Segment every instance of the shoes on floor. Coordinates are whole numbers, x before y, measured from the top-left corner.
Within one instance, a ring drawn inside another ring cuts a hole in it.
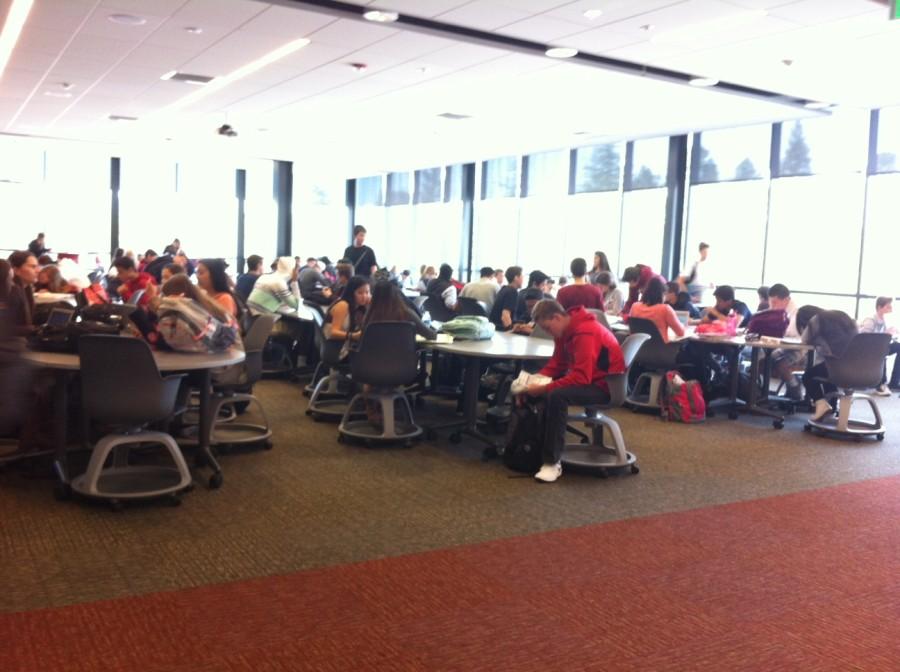
[[[891,392],[886,384],[881,384],[875,389],[874,394],[877,396],[887,397],[891,396]]]
[[[553,464],[544,464],[539,471],[535,474],[534,478],[540,482],[551,483],[556,481],[561,475],[562,471],[562,467],[560,462]]]
[[[818,399],[815,403],[813,414],[810,420],[819,421],[829,414],[833,412],[832,406],[824,399]]]

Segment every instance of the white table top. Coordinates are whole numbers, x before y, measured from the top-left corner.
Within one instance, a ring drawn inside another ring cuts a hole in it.
[[[153,356],[161,372],[186,371],[219,368],[243,362],[246,354],[240,350],[232,348],[225,352],[212,354],[204,353],[188,353],[155,351]],[[80,369],[80,362],[78,354],[44,352],[36,351],[27,351],[22,354],[23,359],[43,368],[75,371]]]
[[[464,356],[474,356],[492,359],[510,359],[533,360],[548,359],[552,356],[554,349],[554,342],[550,340],[503,332],[497,332],[491,340],[472,341],[468,340],[457,340],[450,344],[435,343],[432,347],[443,352]]]

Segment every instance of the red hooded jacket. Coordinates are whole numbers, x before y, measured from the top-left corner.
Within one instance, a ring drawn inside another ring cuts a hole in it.
[[[605,379],[607,375],[623,373],[625,369],[623,353],[615,336],[582,307],[578,306],[567,311],[571,319],[567,328],[561,338],[555,340],[554,354],[546,366],[539,373],[554,379],[546,388],[547,393],[561,387],[593,385],[609,391]]]
[[[665,287],[667,282],[666,278],[654,272],[651,267],[644,265],[639,265],[640,269],[640,273],[638,283],[636,287],[629,287],[629,293],[628,298],[622,310],[622,315],[627,315],[630,311],[632,305],[640,300],[642,293],[647,287],[651,279],[655,277],[659,278]]]

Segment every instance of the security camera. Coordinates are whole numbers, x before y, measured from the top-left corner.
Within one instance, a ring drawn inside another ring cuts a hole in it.
[[[235,137],[239,134],[228,124],[224,124],[216,130],[217,134],[227,137]]]

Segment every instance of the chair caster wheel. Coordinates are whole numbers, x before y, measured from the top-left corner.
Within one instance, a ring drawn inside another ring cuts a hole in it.
[[[67,501],[71,499],[72,493],[71,487],[68,483],[58,482],[54,484],[53,491],[54,498],[58,501]]]
[[[777,430],[780,430],[784,428],[784,421],[780,420],[777,420],[773,421],[773,428]]]
[[[885,437],[885,435],[884,433],[880,433],[876,435],[876,439],[879,441],[883,441]]]
[[[601,479],[604,479],[608,478],[608,472],[605,468],[598,470],[597,477]]]
[[[640,469],[639,468],[636,464],[632,464],[630,469],[632,474],[636,474],[635,475],[640,473]]]
[[[268,451],[269,450],[273,450],[271,449],[275,446],[271,440],[266,440],[263,444],[263,449]]]
[[[195,487],[194,483],[191,483],[185,487],[182,491],[184,493],[194,492]]]
[[[812,427],[811,426],[807,424],[808,425],[804,425],[803,430],[805,432],[810,432],[812,431]]]
[[[339,433],[338,434],[337,439],[338,443],[342,444],[346,444],[347,443],[347,439],[346,438],[343,434]]]
[[[311,410],[307,409],[305,412],[306,415],[308,416],[312,416],[313,414]]]
[[[171,495],[168,500],[169,505],[173,507],[177,507],[181,505],[182,501],[178,495]]]
[[[122,504],[119,500],[113,499],[108,502],[111,511],[116,512],[120,512],[124,509]]]
[[[454,444],[458,444],[461,443],[462,438],[460,433],[455,433],[455,432],[449,435],[449,439],[450,443]]]
[[[730,411],[727,416],[729,420],[736,420],[738,417],[738,413],[733,411]]]
[[[210,477],[209,482],[209,489],[218,489],[222,486],[224,479],[222,472],[216,472]]]

